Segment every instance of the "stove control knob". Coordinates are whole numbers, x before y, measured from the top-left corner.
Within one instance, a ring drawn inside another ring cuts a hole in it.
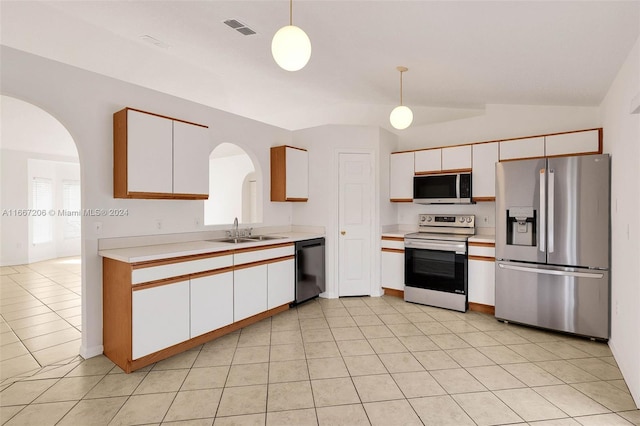
[[[460,217],[459,220],[460,223],[464,223],[464,219],[465,221],[464,217]]]
[[[425,222],[426,218],[425,216],[420,216],[420,220],[421,222]]]
[[[466,220],[467,223],[471,223],[472,219],[471,217],[467,217]]]
[[[431,222],[432,221],[432,217],[431,216],[427,216],[426,218],[427,222]]]

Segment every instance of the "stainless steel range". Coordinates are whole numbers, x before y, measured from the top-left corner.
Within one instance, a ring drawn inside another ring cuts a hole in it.
[[[405,286],[404,297],[405,301],[450,309],[465,312],[468,306],[467,289],[468,264],[467,259],[467,241],[468,237],[475,234],[475,215],[443,215],[419,214],[419,232],[405,235],[404,241],[405,249]]]

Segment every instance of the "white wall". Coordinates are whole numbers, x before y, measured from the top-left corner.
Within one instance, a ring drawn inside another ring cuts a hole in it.
[[[604,149],[612,155],[612,185],[611,189],[612,211],[612,267],[612,317],[610,346],[638,407],[640,407],[640,240],[640,227],[638,221],[640,207],[640,113],[630,114],[631,100],[640,95],[640,37],[619,72],[601,105],[604,131]]]
[[[379,265],[380,243],[379,239],[381,210],[380,206],[384,201],[381,194],[382,176],[386,176],[388,186],[388,154],[394,141],[393,135],[385,134],[382,143],[380,129],[372,127],[335,125],[327,125],[293,132],[292,146],[307,148],[309,156],[309,200],[305,203],[293,203],[293,222],[297,224],[326,226],[326,297],[338,297],[337,273],[338,231],[338,152],[352,150],[356,152],[371,151],[375,165],[386,165],[386,170],[376,167],[374,173],[375,178],[374,187],[375,194],[372,231],[375,236],[371,250],[371,265]],[[379,267],[372,267],[372,294],[380,295],[379,276]],[[393,220],[387,211],[384,212],[385,220]],[[388,188],[386,192],[388,200]]]
[[[76,144],[80,160],[83,209],[106,209],[115,208],[128,209],[129,215],[125,217],[83,217],[82,232],[82,289],[83,329],[81,355],[92,356],[102,352],[102,264],[97,252],[97,238],[202,231],[195,224],[194,218],[203,218],[203,201],[114,199],[112,189],[113,148],[112,133],[113,113],[127,106],[208,125],[210,130],[212,148],[223,142],[231,142],[243,148],[250,156],[262,176],[264,200],[268,200],[269,147],[291,143],[291,132],[245,118],[120,81],[3,46],[0,51],[1,59],[0,92],[39,106],[60,121],[69,132]],[[263,222],[272,225],[290,225],[291,207],[289,203],[270,203],[265,201],[263,205]],[[152,218],[161,218],[162,230],[156,230]],[[102,232],[98,235],[95,230],[95,222],[102,222]]]

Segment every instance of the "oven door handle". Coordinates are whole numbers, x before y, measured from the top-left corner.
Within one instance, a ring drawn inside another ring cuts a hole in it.
[[[454,252],[457,254],[466,254],[466,243],[452,242],[426,241],[421,241],[405,240],[405,248],[421,249]]]

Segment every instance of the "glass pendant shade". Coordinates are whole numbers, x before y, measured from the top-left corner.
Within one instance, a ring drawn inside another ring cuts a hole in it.
[[[411,124],[413,120],[413,114],[410,108],[401,104],[393,109],[390,115],[390,122],[392,126],[396,129],[401,130],[408,128]]]
[[[296,71],[302,69],[309,61],[311,54],[311,45],[310,40],[306,33],[298,27],[293,25],[289,25],[281,28],[277,31],[273,38],[271,47],[273,58],[280,67],[288,71]]]

